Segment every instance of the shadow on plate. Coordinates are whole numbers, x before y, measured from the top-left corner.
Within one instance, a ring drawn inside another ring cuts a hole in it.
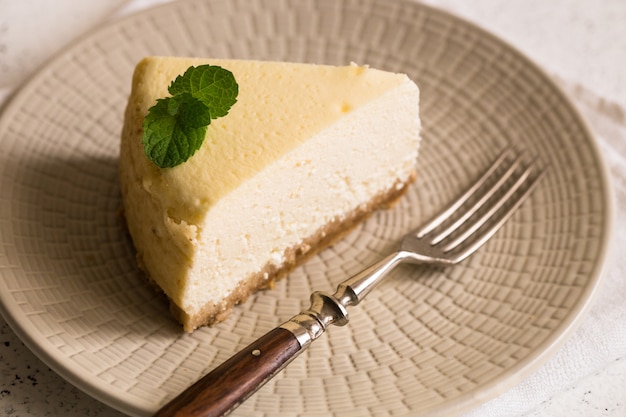
[[[14,180],[11,200],[12,236],[7,239],[13,242],[15,259],[11,260],[20,266],[22,273],[12,284],[16,300],[26,315],[40,315],[35,322],[43,334],[63,334],[71,338],[80,339],[97,332],[99,337],[110,340],[131,334],[142,335],[165,331],[169,337],[179,336],[180,328],[169,317],[167,302],[162,295],[149,286],[135,262],[135,251],[124,224],[119,187],[117,157],[76,156],[66,159],[50,157],[42,159],[28,158],[20,162],[10,162]]]

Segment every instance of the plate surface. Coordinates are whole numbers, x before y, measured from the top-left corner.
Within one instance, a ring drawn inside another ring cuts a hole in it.
[[[447,268],[401,268],[351,314],[350,325],[331,330],[234,413],[241,416],[454,414],[477,405],[506,390],[544,362],[571,333],[586,310],[602,274],[612,217],[605,170],[592,136],[564,96],[535,65],[492,35],[445,13],[411,2],[379,0],[192,0],[172,3],[131,17],[93,33],[54,59],[13,99],[0,118],[0,292],[3,315],[25,343],[51,367],[87,393],[131,415],[147,415],[246,344],[308,306],[309,293],[314,290],[334,291],[336,284],[386,253],[404,233],[419,224],[453,198],[508,144],[537,153],[550,168],[546,178],[528,202],[482,250],[459,267]],[[257,294],[217,327],[185,335],[169,317],[164,300],[149,287],[135,265],[134,250],[122,226],[117,171],[119,133],[134,66],[145,55],[178,55],[344,64],[354,62],[408,74],[421,87],[424,130],[417,183],[395,208],[375,215],[340,242],[309,261],[270,291]]]

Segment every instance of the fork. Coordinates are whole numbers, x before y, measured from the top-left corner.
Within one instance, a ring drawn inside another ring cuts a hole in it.
[[[405,235],[397,250],[356,275],[339,284],[335,293],[329,294],[317,291],[311,294],[311,304],[309,308],[267,333],[216,368],[163,407],[154,415],[159,417],[170,416],[221,416],[233,410],[281,370],[316,339],[320,337],[330,324],[342,326],[348,323],[347,307],[357,305],[400,263],[447,265],[457,264],[478,250],[507,220],[532,192],[544,174],[544,170],[536,167],[536,163],[523,155],[516,155],[512,149],[506,149],[473,185],[439,214],[416,230]]]

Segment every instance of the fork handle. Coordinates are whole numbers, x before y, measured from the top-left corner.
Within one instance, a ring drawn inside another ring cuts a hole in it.
[[[278,327],[270,331],[219,366],[172,400],[156,413],[154,417],[215,417],[224,415],[233,410],[261,387],[281,370],[313,341],[320,337],[330,324],[342,326],[348,323],[347,307],[356,305],[397,265],[410,257],[407,252],[401,251],[387,256],[361,272],[338,285],[336,293],[332,295],[317,291],[312,293],[310,298],[311,306]]]
[[[289,330],[279,327],[270,331],[230,358],[169,402],[153,416],[158,417],[206,417],[221,416],[231,411],[260,388],[285,366],[298,355],[302,349],[297,337]]]

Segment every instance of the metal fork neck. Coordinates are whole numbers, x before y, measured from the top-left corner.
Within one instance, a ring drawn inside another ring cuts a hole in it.
[[[405,251],[397,251],[380,260],[368,268],[339,284],[336,291],[333,295],[317,291],[311,294],[311,305],[308,309],[293,317],[279,327],[289,330],[297,337],[301,347],[305,347],[324,333],[325,329],[332,324],[342,326],[349,322],[347,307],[356,305],[360,302],[399,264],[413,257],[412,253]]]

